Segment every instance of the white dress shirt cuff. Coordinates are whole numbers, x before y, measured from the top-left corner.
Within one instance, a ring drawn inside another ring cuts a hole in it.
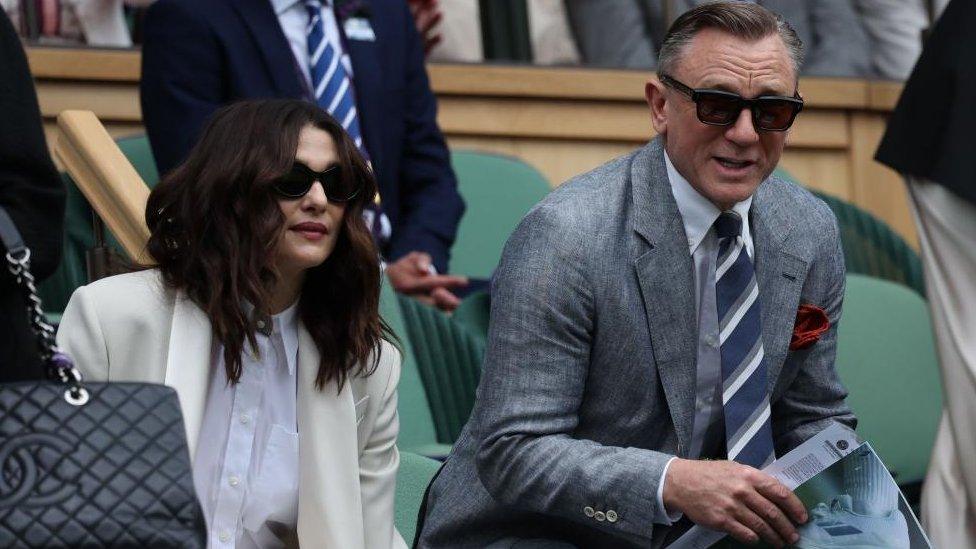
[[[653,519],[654,523],[669,526],[680,519],[683,513],[677,512],[668,512],[663,501],[663,494],[665,482],[670,465],[678,457],[672,457],[666,464],[662,472],[659,482],[657,492],[657,513]]]

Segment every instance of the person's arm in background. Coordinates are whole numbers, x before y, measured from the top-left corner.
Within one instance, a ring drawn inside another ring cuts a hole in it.
[[[23,48],[11,23],[4,11],[0,9],[0,122],[0,204],[9,214],[31,252],[31,271],[37,280],[44,279],[55,271],[60,261],[62,248],[65,190],[50,157],[43,130],[41,117],[33,83]],[[38,377],[42,374],[36,355],[34,342],[26,326],[26,303],[8,270],[4,266],[0,271],[0,333],[0,363],[12,370],[3,372],[3,377],[11,379],[26,379]]]
[[[448,270],[449,255],[465,205],[459,193],[446,144],[436,120],[437,109],[436,100],[430,86],[424,63],[424,47],[408,7],[404,2],[403,7],[405,80],[404,105],[405,128],[399,177],[401,210],[400,220],[394,228],[389,253],[390,263],[386,271],[394,287],[404,293],[427,295],[441,308],[452,309],[457,306],[457,298],[450,294],[449,288],[466,284],[463,278],[445,276]],[[427,264],[431,264],[439,275],[425,272]]]
[[[803,72],[812,75],[864,78],[872,76],[870,44],[863,26],[861,16],[856,10],[851,0],[805,0],[809,10],[814,44],[805,45],[808,52]]]
[[[641,6],[641,0],[565,0],[565,5],[571,29],[584,63],[600,67],[642,69],[653,69],[657,63],[657,56],[648,24],[651,18],[646,14],[645,9],[653,10],[655,15],[659,17],[661,9],[656,2],[646,8]]]
[[[197,139],[204,122],[223,102],[223,74],[220,56],[215,37],[207,22],[185,9],[184,3],[162,0],[149,7],[145,17],[140,94],[144,122],[158,169],[161,175],[178,165],[185,157]]]

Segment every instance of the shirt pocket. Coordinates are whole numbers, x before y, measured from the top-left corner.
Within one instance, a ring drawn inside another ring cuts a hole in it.
[[[263,529],[269,520],[293,526],[297,523],[299,470],[298,453],[298,433],[274,424],[270,431],[261,462],[260,468],[251,484],[242,518],[243,527],[253,533],[257,533]]]

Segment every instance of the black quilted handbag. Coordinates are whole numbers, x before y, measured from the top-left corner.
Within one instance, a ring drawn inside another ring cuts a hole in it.
[[[181,411],[175,390],[162,385],[139,383],[84,383],[69,357],[57,351],[53,328],[45,322],[29,267],[30,254],[7,212],[0,208],[0,235],[7,249],[6,262],[28,301],[28,313],[50,380],[0,384],[0,548],[203,548],[206,544],[206,525],[194,489]]]

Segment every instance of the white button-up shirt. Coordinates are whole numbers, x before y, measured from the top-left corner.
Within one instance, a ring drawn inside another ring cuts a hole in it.
[[[305,78],[306,84],[311,88],[310,57],[308,50],[308,32],[307,27],[310,21],[308,13],[302,0],[270,0],[284,34],[296,59],[297,64]],[[322,0],[321,16],[323,23],[326,41],[341,55],[341,61],[348,75],[352,80],[353,72],[351,61],[343,46],[337,22],[331,0]]]
[[[246,341],[242,361],[242,373],[238,384],[229,384],[223,358],[223,345],[215,345],[206,407],[193,465],[194,484],[201,501],[208,528],[208,548],[267,548],[284,547],[279,536],[294,532],[297,524],[298,494],[297,378],[298,324],[297,303],[285,311],[271,318],[271,334],[256,333],[257,349],[252,349]]]
[[[718,246],[718,238],[712,226],[722,212],[710,201],[702,195],[679,173],[665,152],[666,169],[671,189],[681,216],[689,249],[694,265],[694,279],[699,335],[696,372],[696,404],[691,443],[688,456],[695,459],[725,446],[725,441],[719,433],[724,434],[724,413],[721,396],[721,357],[718,342],[718,315],[716,302],[715,275]],[[750,257],[754,256],[749,216],[752,200],[752,196],[732,207],[742,220],[742,236],[746,250]],[[659,482],[657,495],[659,512],[653,522],[669,524],[680,518],[680,514],[666,515],[663,500],[664,482],[673,457],[666,465]]]

